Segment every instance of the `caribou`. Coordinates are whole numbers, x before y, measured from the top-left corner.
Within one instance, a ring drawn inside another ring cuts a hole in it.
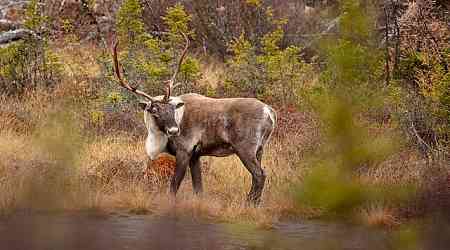
[[[164,95],[154,97],[130,85],[121,75],[117,53],[118,44],[117,40],[113,47],[113,53],[114,71],[120,85],[133,93],[146,99],[138,103],[144,112],[144,121],[148,132],[145,144],[145,150],[150,159],[154,160],[162,151],[176,156],[176,167],[170,183],[170,192],[175,196],[185,176],[187,168],[190,168],[194,193],[201,193],[203,189],[200,162],[200,157],[205,156],[223,157],[236,154],[251,175],[252,179],[251,188],[247,196],[247,202],[259,204],[264,186],[266,176],[261,164],[264,148],[269,140],[276,125],[276,112],[268,105],[254,98],[211,98],[198,94],[192,93],[175,96],[171,95],[173,88],[179,84],[175,84],[176,78],[189,47],[189,39],[186,34],[182,34],[186,43],[170,80],[166,81],[166,91]]]

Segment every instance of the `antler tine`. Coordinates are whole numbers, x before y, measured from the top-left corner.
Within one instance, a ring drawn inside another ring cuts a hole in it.
[[[164,97],[164,98],[166,101],[170,98],[172,90],[174,87],[174,83],[178,74],[183,61],[187,53],[190,43],[190,41],[188,37],[184,32],[180,32],[184,39],[185,39],[186,43],[185,47],[179,60],[176,68],[175,71],[170,80],[167,81],[168,87],[167,85],[166,94]]]
[[[151,101],[153,101],[153,98],[148,94],[142,91],[136,89],[136,87],[133,87],[128,84],[121,76],[119,67],[119,63],[117,54],[117,50],[119,42],[116,40],[113,47],[113,57],[114,67],[115,73],[118,79],[121,86],[130,91],[136,94],[144,97],[150,100]]]

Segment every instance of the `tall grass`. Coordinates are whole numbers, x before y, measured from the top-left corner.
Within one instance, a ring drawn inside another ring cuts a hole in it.
[[[55,210],[70,210],[129,211],[139,213],[149,212],[159,214],[171,213],[186,214],[223,220],[245,220],[268,224],[295,211],[293,199],[288,194],[291,186],[301,179],[302,172],[297,163],[301,157],[300,152],[292,154],[287,148],[310,143],[306,129],[304,134],[295,134],[288,140],[275,135],[265,151],[263,164],[268,176],[267,183],[264,194],[264,204],[258,208],[248,206],[244,201],[251,184],[250,175],[237,157],[217,158],[202,157],[205,194],[200,197],[193,196],[190,177],[188,172],[175,204],[168,193],[168,183],[155,178],[145,179],[143,173],[149,163],[143,148],[145,134],[138,138],[123,133],[117,134],[96,135],[84,130],[83,119],[73,119],[84,115],[84,109],[77,109],[70,105],[63,107],[61,100],[46,98],[52,94],[36,92],[28,98],[1,97],[2,110],[15,110],[22,109],[28,116],[21,120],[15,116],[1,116],[3,126],[0,132],[0,169],[1,175],[0,210],[3,214],[22,209]],[[32,97],[39,94],[42,99]]]
[[[279,109],[279,125],[266,149],[262,164],[268,176],[263,195],[263,204],[258,207],[248,206],[244,201],[251,184],[250,175],[237,157],[218,158],[206,157],[202,158],[204,194],[198,197],[193,195],[190,177],[188,172],[175,201],[168,193],[167,179],[145,178],[145,171],[149,163],[144,150],[145,130],[129,125],[143,123],[139,115],[122,117],[120,111],[111,122],[121,119],[137,119],[130,122],[120,123],[121,129],[105,127],[99,132],[98,128],[90,124],[92,111],[89,107],[99,101],[98,79],[92,69],[98,69],[93,61],[95,57],[86,52],[90,48],[57,48],[65,62],[63,81],[52,90],[39,90],[29,91],[21,97],[0,96],[0,191],[0,214],[8,214],[20,210],[76,211],[89,210],[106,212],[119,211],[160,215],[188,216],[193,218],[254,223],[263,226],[269,226],[277,221],[289,218],[306,218],[321,215],[320,209],[303,206],[295,200],[293,193],[296,186],[310,170],[309,160],[321,143],[317,122],[310,113]],[[381,184],[420,182],[427,166],[416,151],[407,148],[380,163],[380,168],[360,170],[360,181]],[[359,212],[368,224],[397,223],[396,210],[375,204]],[[203,81],[212,86],[220,80],[221,65],[204,66],[205,74]],[[380,128],[377,133],[387,132]],[[71,58],[84,58],[79,60]]]

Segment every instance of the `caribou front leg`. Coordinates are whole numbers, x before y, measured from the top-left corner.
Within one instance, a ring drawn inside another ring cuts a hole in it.
[[[187,167],[188,167],[190,159],[190,155],[188,153],[184,152],[177,152],[176,157],[176,167],[174,176],[172,178],[170,189],[171,193],[175,196],[185,176]]]
[[[199,194],[203,192],[202,178],[200,164],[200,157],[195,155],[191,158],[190,163],[190,170],[192,179],[193,189],[195,194]]]

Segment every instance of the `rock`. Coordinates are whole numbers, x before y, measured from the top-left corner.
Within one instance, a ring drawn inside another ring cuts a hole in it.
[[[9,31],[1,33],[0,34],[0,45],[23,39],[33,38],[37,39],[41,39],[37,34],[30,30],[26,29],[16,29],[18,30]]]
[[[30,2],[28,1],[17,1],[10,0],[6,1],[1,1],[0,4],[0,19],[7,19],[11,21],[19,21],[24,11],[24,7]]]
[[[14,22],[6,19],[0,19],[0,31],[7,31],[11,30],[18,29],[22,26],[22,23],[18,22]]]

